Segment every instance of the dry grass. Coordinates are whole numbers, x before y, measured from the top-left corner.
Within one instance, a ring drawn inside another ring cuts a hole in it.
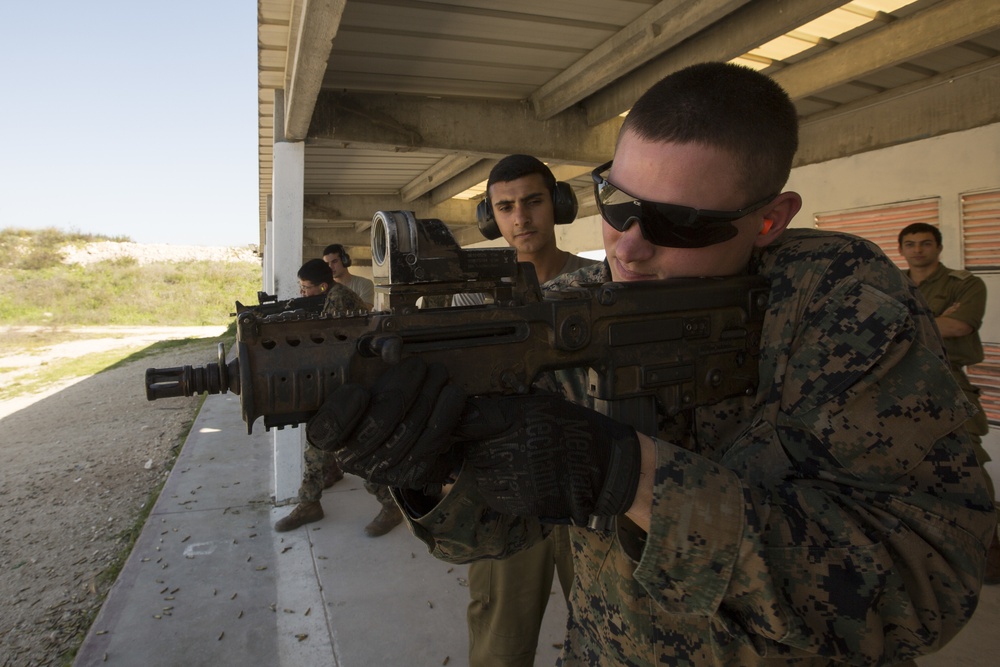
[[[32,232],[7,228],[0,231],[0,324],[57,327],[86,325],[103,326],[115,325],[196,326],[227,324],[236,300],[253,304],[261,284],[261,265],[255,262],[200,261],[141,263],[133,259],[119,259],[84,265],[63,263],[60,248],[106,239],[98,236],[47,230]]]

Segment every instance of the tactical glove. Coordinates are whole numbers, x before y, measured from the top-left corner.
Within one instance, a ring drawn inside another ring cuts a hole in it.
[[[322,450],[335,452],[342,468],[373,482],[397,487],[420,489],[427,485],[445,481],[459,463],[456,453],[451,450],[450,434],[458,422],[465,404],[465,391],[448,382],[447,369],[441,364],[427,365],[421,358],[411,357],[392,367],[380,376],[370,391],[357,384],[345,384],[336,389],[307,424],[306,435],[310,444]]]
[[[550,522],[571,519],[576,525],[586,525],[591,515],[606,517],[621,515],[632,505],[638,483],[641,462],[639,441],[634,429],[591,410],[569,402],[554,393],[534,393],[529,395],[470,398],[455,437],[462,441],[455,446],[464,450],[465,466],[462,474],[473,474],[479,490],[490,507],[504,514],[539,517]]]

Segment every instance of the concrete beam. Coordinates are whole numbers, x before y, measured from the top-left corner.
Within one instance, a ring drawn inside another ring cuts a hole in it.
[[[451,199],[435,205],[427,196],[405,203],[399,195],[305,195],[304,219],[316,222],[356,225],[366,231],[375,212],[379,210],[411,210],[417,218],[438,218],[450,225],[460,225],[475,222],[475,206],[477,202]]]
[[[490,172],[498,159],[486,159],[481,161],[473,167],[456,176],[430,192],[430,202],[435,205],[445,202],[456,195],[487,180]],[[590,172],[593,167],[568,164],[549,164],[550,168],[557,180],[567,181]]]
[[[903,143],[1000,122],[1000,57],[998,57],[871,97],[843,107],[810,117],[802,123],[800,131],[800,146],[794,166],[816,163]]]
[[[414,200],[472,167],[481,160],[483,156],[473,155],[449,155],[413,179],[401,189],[401,198],[406,202]]]
[[[707,61],[729,61],[844,4],[844,0],[758,0],[742,7],[696,37],[683,43],[619,79],[583,102],[589,124],[600,124],[628,110],[641,95],[664,76],[690,65]]]
[[[433,205],[442,204],[456,195],[469,189],[488,179],[489,173],[498,161],[498,159],[481,160],[472,167],[457,175],[445,183],[433,189],[430,193],[430,200]]]
[[[539,119],[550,118],[627,74],[632,70],[696,34],[746,4],[749,0],[663,0],[655,6],[538,89],[530,98]]]
[[[476,224],[475,201],[450,200],[434,205],[427,195],[411,202],[404,202],[400,196],[375,195],[305,195],[304,212],[303,257],[319,256],[325,246],[331,243],[340,243],[346,246],[354,261],[362,265],[370,265],[370,221],[377,210],[412,210],[416,218],[436,218],[442,220],[452,231],[460,245],[483,240]]]
[[[862,78],[877,71],[913,59],[926,52],[940,49],[997,29],[1000,25],[1000,3],[977,0],[954,0],[934,5],[927,9],[893,23],[774,73],[772,77],[781,84],[793,99],[801,99],[855,79]]]
[[[306,138],[315,104],[320,91],[332,48],[332,41],[338,30],[346,0],[304,0],[301,12],[294,26],[295,43],[289,45],[289,58],[285,71],[288,82],[287,107],[285,118],[284,136],[291,141],[301,141]]]
[[[515,101],[404,98],[388,94],[365,94],[322,91],[317,102],[309,134],[310,145],[328,143],[339,148],[353,147],[397,151],[421,149],[502,156],[511,153],[529,153],[547,161],[599,163],[612,154],[621,120],[616,117],[597,124],[588,123],[585,113],[577,108],[569,109],[550,119],[537,120],[529,103]]]

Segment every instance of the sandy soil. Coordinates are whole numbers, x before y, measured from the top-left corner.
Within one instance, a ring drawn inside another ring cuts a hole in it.
[[[152,493],[165,478],[201,401],[200,397],[146,401],[143,375],[147,367],[170,367],[211,362],[215,355],[216,343],[203,340],[129,363],[110,371],[51,387],[33,395],[0,402],[0,662],[4,667],[70,664],[66,656],[78,646],[112,582],[101,574],[126,553],[129,536]],[[223,327],[89,331],[87,340],[68,342],[27,354],[0,357],[6,381],[56,357],[66,357],[123,347],[144,346],[161,339],[219,335]]]

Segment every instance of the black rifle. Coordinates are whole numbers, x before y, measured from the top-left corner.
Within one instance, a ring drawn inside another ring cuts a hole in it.
[[[249,311],[265,316],[288,311],[301,310],[316,313],[322,312],[326,298],[326,294],[292,298],[285,300],[278,300],[276,295],[270,295],[263,291],[257,291],[258,305],[244,305],[239,300],[235,302],[236,312],[229,315],[236,316],[244,312]]]
[[[587,367],[590,393],[602,411],[647,433],[655,433],[655,401],[669,414],[756,391],[760,335],[768,290],[767,282],[757,276],[589,285],[542,293],[531,263],[518,263],[513,249],[462,250],[440,219],[416,219],[410,211],[378,211],[372,221],[372,250],[377,302],[373,311],[321,315],[301,310],[268,312],[252,307],[238,313],[235,357],[227,363],[220,343],[217,362],[203,366],[146,370],[147,399],[232,391],[240,396],[242,416],[250,431],[255,420],[263,415],[265,429],[305,423],[337,386],[347,382],[370,386],[387,367],[413,354],[447,366],[451,379],[469,394],[525,393],[542,371]],[[459,308],[417,308],[418,301],[460,292],[488,292],[494,304]]]

